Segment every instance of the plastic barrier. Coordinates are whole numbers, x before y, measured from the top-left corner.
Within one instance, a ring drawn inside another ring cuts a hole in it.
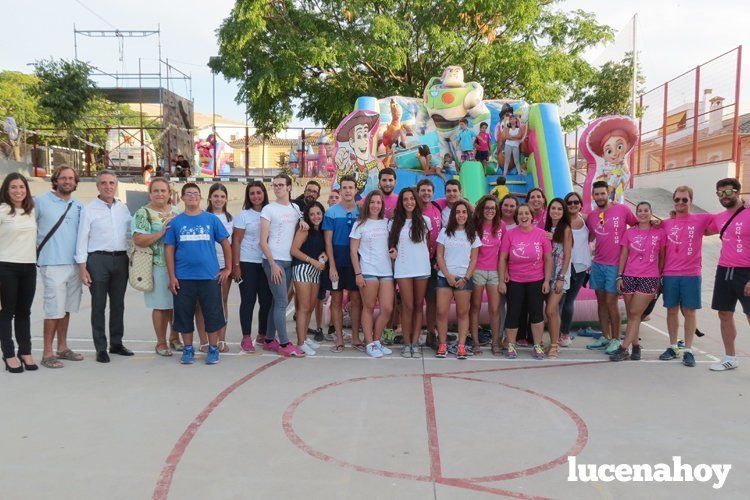
[[[488,190],[484,169],[480,161],[468,161],[463,163],[460,169],[459,179],[461,183],[462,195],[472,203],[476,203],[483,195],[487,194]]]

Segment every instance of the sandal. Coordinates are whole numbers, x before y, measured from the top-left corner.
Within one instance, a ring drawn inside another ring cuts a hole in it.
[[[340,353],[344,351],[344,345],[342,344],[337,344],[330,347],[330,351],[336,353]]]
[[[499,344],[492,344],[491,349],[491,351],[492,355],[496,356],[500,356],[502,353],[502,351]]]
[[[361,343],[356,343],[358,344],[352,344],[352,347],[357,350],[361,352],[365,352],[366,348],[366,346],[365,345]]]
[[[229,351],[229,348],[226,342],[226,341],[221,340],[217,342],[217,347],[219,352],[224,353]]]
[[[183,351],[184,347],[183,343],[178,339],[170,339],[168,344],[171,349],[175,351]]]
[[[161,348],[157,345],[155,348],[156,355],[157,354],[160,356],[167,357],[171,357],[173,354],[171,350],[167,347],[163,347]]]
[[[480,356],[482,353],[483,352],[479,345],[478,344],[476,345],[471,346],[472,348],[473,355],[478,356]]]
[[[548,358],[558,358],[559,356],[559,348],[558,344],[550,344],[544,351]]]
[[[208,353],[209,348],[209,344],[201,344],[199,348],[199,351],[203,353]]]
[[[51,356],[49,357],[43,357],[40,364],[45,367],[53,369],[62,368],[64,365],[60,362],[56,356]]]
[[[81,361],[85,358],[79,353],[74,352],[70,348],[65,350],[57,353],[56,358],[58,359],[62,359],[70,361]]]

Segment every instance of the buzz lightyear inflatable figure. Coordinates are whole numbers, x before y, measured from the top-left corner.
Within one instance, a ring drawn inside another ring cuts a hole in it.
[[[430,117],[441,140],[439,144],[441,157],[448,153],[455,157],[455,153],[460,151],[457,144],[457,132],[459,121],[463,118],[468,118],[470,127],[478,133],[481,122],[490,122],[490,111],[483,102],[483,87],[477,82],[465,83],[463,69],[459,66],[447,66],[440,77],[432,77],[426,87],[424,93],[424,105]]]

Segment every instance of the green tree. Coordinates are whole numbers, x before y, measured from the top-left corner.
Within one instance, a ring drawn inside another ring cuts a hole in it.
[[[90,78],[90,69],[88,65],[79,61],[54,60],[50,59],[37,61],[34,65],[37,82],[33,89],[35,95],[38,99],[38,107],[45,111],[54,125],[66,129],[70,135],[72,126],[83,117],[89,103],[97,95],[94,83]]]
[[[607,62],[592,74],[587,84],[574,92],[570,98],[578,105],[575,113],[566,118],[568,131],[573,126],[583,124],[579,114],[589,114],[591,119],[597,118],[608,115],[630,115],[631,109],[631,95],[633,83],[633,67],[632,54],[628,53],[620,62]],[[635,95],[642,94],[645,79],[638,63],[638,72]],[[640,117],[641,111],[637,106],[636,115]]]
[[[237,103],[246,103],[250,116],[260,133],[274,133],[291,119],[295,103],[301,115],[333,128],[351,109],[354,100],[361,95],[384,96],[393,95],[420,96],[430,77],[440,75],[446,65],[457,64],[463,66],[467,81],[479,81],[484,86],[486,98],[515,97],[534,102],[556,102],[586,84],[593,68],[580,57],[584,50],[611,37],[611,28],[598,24],[593,15],[582,11],[562,12],[553,8],[554,0],[394,0],[238,0],[218,31],[219,55],[209,65],[228,79],[240,82]]]
[[[44,115],[38,104],[38,99],[32,90],[37,82],[36,76],[13,71],[0,71],[0,118],[7,116],[13,117],[21,128],[27,128],[35,124],[49,123],[49,118]]]

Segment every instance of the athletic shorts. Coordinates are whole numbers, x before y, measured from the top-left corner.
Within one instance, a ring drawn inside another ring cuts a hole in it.
[[[524,307],[529,319],[532,324],[540,323],[544,321],[544,297],[542,290],[544,279],[525,283],[508,281],[506,298],[507,302],[507,310],[505,322],[505,328],[515,329],[519,328]]]
[[[480,270],[476,269],[473,275],[473,284],[476,286],[487,286],[485,285],[497,286],[499,283],[498,272],[494,270]]]
[[[471,279],[466,282],[462,288],[454,288],[448,283],[447,279],[441,276],[438,276],[437,281],[437,289],[444,288],[448,288],[454,291],[469,291],[469,292],[473,290],[473,283]]]
[[[744,289],[746,285],[750,280],[750,268],[744,267],[729,268],[722,266],[718,266],[716,272],[712,303],[712,309],[719,311],[725,311],[734,312],[738,301],[742,304],[743,311],[746,315],[750,315],[750,297],[744,295]]]
[[[44,319],[60,319],[65,317],[66,313],[75,313],[79,311],[82,293],[82,284],[79,265],[74,264],[56,265],[40,266],[39,270],[44,288]]]
[[[623,282],[622,292],[624,295],[637,293],[649,295],[658,293],[660,285],[660,278],[656,277],[641,277],[623,276],[622,280]]]
[[[665,308],[672,308],[677,306],[681,306],[688,309],[701,309],[701,286],[702,280],[700,276],[663,276],[663,303]]]
[[[461,160],[462,162],[474,160],[474,153],[473,149],[468,151],[462,151],[461,154]]]
[[[475,155],[475,159],[478,161],[488,161],[489,159],[489,151],[476,151]]]
[[[329,269],[322,273],[321,278],[321,289],[329,291],[341,291],[345,290],[358,292],[360,290],[356,284],[355,274],[353,268],[354,267],[347,267],[343,266],[337,268],[339,276],[339,281],[337,290],[333,290],[331,280],[330,282]]]
[[[179,280],[179,289],[174,298],[174,320],[173,329],[180,333],[194,333],[194,320],[196,304],[200,304],[205,324],[206,333],[216,333],[227,324],[224,316],[221,286],[216,280]]]
[[[589,282],[589,288],[593,290],[605,291],[605,292],[613,294],[618,294],[616,280],[618,272],[618,266],[614,265],[608,265],[596,263],[592,263],[591,268]]]

